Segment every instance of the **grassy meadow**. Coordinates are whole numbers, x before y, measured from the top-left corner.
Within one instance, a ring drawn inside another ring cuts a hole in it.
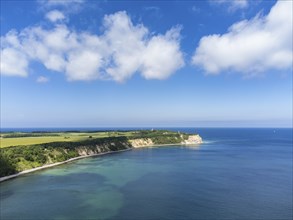
[[[2,133],[0,139],[0,148],[2,148],[14,146],[18,146],[22,145],[27,146],[37,144],[39,144],[57,142],[71,142],[82,141],[90,139],[99,138],[112,137],[131,136],[135,133],[130,131],[128,132],[71,132],[49,133],[24,133],[20,132],[6,133]]]

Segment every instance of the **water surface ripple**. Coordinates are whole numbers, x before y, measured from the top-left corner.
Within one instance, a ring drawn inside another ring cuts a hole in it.
[[[273,219],[292,219],[292,129],[197,129],[206,142],[198,147],[175,146],[138,149],[126,152],[84,159],[49,169],[29,174],[0,184],[1,188],[1,219],[127,219]],[[190,129],[180,129],[184,131],[195,131]]]

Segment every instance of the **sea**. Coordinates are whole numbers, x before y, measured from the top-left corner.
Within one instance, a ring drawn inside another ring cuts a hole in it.
[[[176,131],[200,134],[204,141],[202,145],[186,146],[182,145],[135,149],[129,151],[88,158],[25,175],[11,180],[0,183],[0,219],[27,219],[31,220],[50,219],[131,219],[135,220],[152,219],[241,219],[245,220],[256,219],[292,219],[292,129],[278,128],[168,128]]]

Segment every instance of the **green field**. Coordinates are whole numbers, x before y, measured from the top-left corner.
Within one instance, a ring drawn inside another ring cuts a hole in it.
[[[13,146],[18,146],[22,145],[27,146],[37,144],[39,144],[57,142],[72,142],[81,141],[89,139],[109,137],[129,136],[133,136],[134,132],[127,132],[71,132],[49,133],[19,133],[21,132],[15,133],[3,133],[1,134],[0,143],[0,148],[3,148]]]

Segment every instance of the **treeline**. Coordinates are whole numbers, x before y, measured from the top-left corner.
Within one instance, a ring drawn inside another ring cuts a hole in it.
[[[2,138],[13,138],[28,137],[37,137],[52,136],[60,136],[59,134],[53,133],[11,133],[7,134],[2,134]]]
[[[174,135],[170,136],[159,136],[151,137],[152,142],[155,144],[176,144],[182,142],[183,139],[179,136],[181,135]]]
[[[138,131],[131,137],[135,138],[150,138],[153,142],[155,144],[175,144],[180,143],[184,140],[188,138],[189,135],[185,133],[181,133],[165,130],[153,130],[151,131],[147,130]]]

